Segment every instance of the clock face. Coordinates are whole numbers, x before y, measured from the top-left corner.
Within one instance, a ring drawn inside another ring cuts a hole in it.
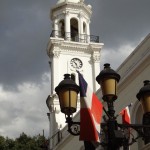
[[[81,60],[77,58],[72,58],[74,59],[71,59],[70,63],[73,68],[78,69],[82,68],[83,64]]]

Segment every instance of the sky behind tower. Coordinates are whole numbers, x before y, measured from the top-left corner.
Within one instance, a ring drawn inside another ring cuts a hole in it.
[[[48,94],[50,93],[50,69],[48,63],[49,59],[46,53],[46,49],[50,34],[52,30],[51,27],[51,22],[49,18],[50,8],[55,5],[57,1],[51,0],[43,0],[45,1],[37,0],[0,0],[0,69],[1,67],[0,76],[0,135],[12,137],[19,136],[20,132],[24,132],[30,135],[35,135],[42,132],[43,128],[48,136],[48,121],[47,114],[48,110],[45,102]],[[91,34],[100,36],[100,41],[105,44],[102,50],[101,61],[101,67],[106,62],[110,63],[113,68],[116,70],[123,61],[136,47],[141,41],[150,31],[150,21],[149,17],[150,11],[149,7],[150,5],[150,0],[115,0],[111,1],[103,0],[85,0],[85,4],[91,4],[93,13],[91,20]]]

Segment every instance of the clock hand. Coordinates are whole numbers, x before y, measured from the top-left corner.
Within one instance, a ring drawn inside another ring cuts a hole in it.
[[[75,61],[74,63],[76,64],[76,68],[77,67],[77,63]]]

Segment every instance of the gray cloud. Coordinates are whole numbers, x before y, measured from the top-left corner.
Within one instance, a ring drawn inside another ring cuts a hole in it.
[[[14,89],[19,84],[27,81],[32,82],[38,82],[43,73],[49,70],[48,62],[48,58],[46,55],[46,48],[49,37],[51,30],[51,24],[49,18],[49,13],[50,9],[55,3],[54,1],[46,0],[44,2],[39,0],[35,0],[29,1],[30,0],[22,1],[17,0],[11,1],[5,0],[1,0],[0,11],[1,11],[0,16],[0,66],[1,70],[0,75],[0,84],[2,84],[5,89],[10,90]],[[116,51],[120,45],[128,43],[138,43],[141,37],[143,37],[147,35],[149,31],[150,19],[149,21],[150,8],[149,10],[150,1],[146,0],[142,1],[132,0],[133,1],[128,0],[124,1],[117,0],[111,1],[93,1],[87,0],[86,3],[90,3],[93,8],[93,14],[91,22],[91,34],[98,35],[100,36],[101,41],[105,43],[104,48],[109,49]]]
[[[123,44],[125,43],[129,43],[136,42],[137,45],[137,40],[139,43],[140,38],[146,36],[149,32],[149,28],[150,22],[149,17],[150,11],[149,7],[150,5],[150,1],[146,0],[142,1],[132,0],[121,1],[119,0],[109,1],[105,1],[99,0],[101,1],[95,1],[95,5],[93,6],[94,12],[92,20],[93,20],[92,25],[92,30],[94,34],[99,33],[101,40],[105,43],[105,47],[110,48],[114,48],[114,50],[117,50],[118,46]]]
[[[0,135],[2,135],[12,137],[18,137],[20,133],[24,132],[28,134],[29,135],[35,135],[41,133],[44,128],[45,130],[46,136],[48,136],[48,119],[46,114],[47,110],[45,101],[49,92],[49,84],[43,80],[41,85],[37,86],[36,84],[28,83],[23,84],[18,87],[20,92],[12,92],[4,91],[0,89],[0,121],[1,119],[0,126]]]
[[[37,82],[44,72],[49,70],[48,62],[48,58],[46,55],[46,48],[50,33],[51,32],[49,16],[49,11],[51,4],[48,0],[44,2],[38,1],[14,1],[10,3],[6,0],[2,2],[0,10],[1,10],[0,22],[0,66],[1,70],[0,75],[0,83],[6,88],[12,88],[16,87],[18,83],[26,82],[27,81],[33,82]]]
[[[57,2],[53,0],[43,0],[45,1],[37,0],[1,0],[0,3],[0,77],[0,114],[1,112],[0,121],[0,134],[11,136],[17,136],[23,131],[29,134],[38,134],[45,127],[48,134],[48,120],[46,114],[47,110],[45,102],[46,98],[50,91],[50,82],[47,76],[43,81],[42,77],[44,73],[49,72],[49,67],[48,63],[49,59],[46,53],[46,49],[51,31],[51,23],[49,17],[50,8]],[[118,66],[128,55],[139,43],[139,41],[149,33],[150,21],[149,17],[150,11],[149,7],[150,5],[150,0],[144,0],[140,1],[134,0],[115,0],[111,1],[101,0],[85,0],[86,4],[91,4],[93,9],[93,13],[91,21],[91,34],[100,36],[101,42],[104,42],[105,45],[102,51],[102,63],[108,62],[113,64],[116,69]],[[110,53],[112,54],[110,58]]]

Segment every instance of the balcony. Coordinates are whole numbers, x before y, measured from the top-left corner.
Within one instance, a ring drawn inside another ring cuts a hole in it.
[[[92,42],[93,43],[99,43],[99,36],[90,35],[84,34],[79,34],[71,32],[71,33],[59,31],[53,30],[51,34],[50,33],[50,37],[61,38],[62,38],[67,41],[79,42],[84,43]]]

